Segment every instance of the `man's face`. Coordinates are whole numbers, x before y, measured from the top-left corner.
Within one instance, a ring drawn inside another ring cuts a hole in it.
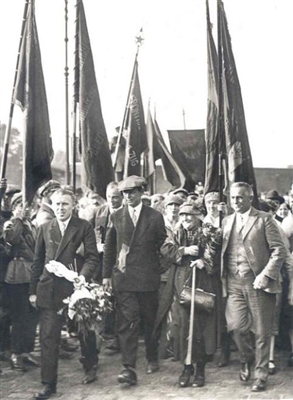
[[[121,206],[122,202],[122,197],[118,189],[116,188],[108,188],[106,194],[106,196],[107,202],[110,208],[115,209],[119,208]]]
[[[289,199],[289,204],[292,211],[293,209],[293,195],[291,195]]]
[[[252,197],[248,192],[246,188],[244,187],[232,187],[231,190],[230,194],[230,198],[231,206],[235,212],[240,213],[244,213],[249,210],[250,206],[251,208]]]
[[[138,189],[140,188],[134,188],[129,190],[123,191],[124,198],[126,202],[126,204],[132,207],[135,207],[140,204],[142,195],[143,195],[143,192]]]
[[[178,192],[175,194],[183,200],[183,202],[185,202],[187,201],[187,195],[183,192]]]
[[[95,206],[99,206],[99,198],[98,194],[97,194],[93,192],[88,195],[88,196],[90,203],[91,204]]]
[[[56,217],[58,221],[65,221],[71,217],[73,210],[74,206],[73,199],[68,195],[63,195],[59,194],[52,197],[52,207]]]
[[[166,206],[166,210],[165,210],[167,217],[171,218],[172,219],[178,218],[179,209],[179,205],[176,203],[171,203]]]

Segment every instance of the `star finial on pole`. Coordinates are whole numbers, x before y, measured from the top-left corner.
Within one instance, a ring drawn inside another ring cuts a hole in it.
[[[137,35],[136,34],[135,40],[137,47],[137,53],[139,49],[142,44],[143,44],[144,40],[143,32],[143,28],[142,27]]]

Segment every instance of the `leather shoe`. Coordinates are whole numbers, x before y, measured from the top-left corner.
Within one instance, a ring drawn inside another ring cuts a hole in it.
[[[128,367],[128,368],[123,369],[119,375],[118,376],[118,382],[121,383],[125,383],[129,385],[136,385],[137,381],[137,377],[136,373],[134,369]]]
[[[23,356],[23,360],[25,364],[36,367],[40,367],[40,362],[36,357],[31,354],[27,354],[29,355]]]
[[[239,373],[239,377],[241,381],[246,382],[249,380],[251,374],[250,367],[250,363],[241,363],[241,368]]]
[[[230,357],[230,353],[229,356],[226,352],[222,351],[222,352],[219,359],[218,366],[220,368],[227,366],[229,363]]]
[[[203,387],[205,383],[205,377],[202,375],[195,375],[194,380],[192,384],[192,387]]]
[[[22,371],[26,371],[25,364],[24,366],[23,360],[21,356],[17,354],[12,354],[10,358],[10,360],[11,368],[17,370]]]
[[[72,352],[76,351],[79,347],[79,345],[70,343],[66,340],[62,340],[61,343],[61,347],[64,351],[68,352]]]
[[[34,395],[34,399],[39,400],[45,400],[50,398],[51,396],[52,395],[56,393],[56,385],[44,384],[42,390]]]
[[[275,364],[273,360],[270,360],[268,365],[269,373],[270,375],[274,375],[276,372],[276,368]]]
[[[265,390],[266,386],[266,382],[258,378],[254,381],[254,383],[251,388],[251,391],[256,392],[260,392]]]
[[[93,367],[87,371],[86,371],[84,376],[82,380],[82,384],[88,384],[96,380],[97,366],[95,366]]]
[[[184,366],[184,369],[182,373],[179,378],[179,386],[183,388],[183,387],[187,387],[189,385],[191,376],[194,374],[194,369],[193,365]]]
[[[151,374],[159,370],[159,365],[158,361],[153,361],[148,363],[146,372],[147,374]]]
[[[120,350],[120,346],[118,341],[116,337],[115,339],[113,339],[110,343],[106,345],[106,349],[109,350],[117,352],[121,351]]]

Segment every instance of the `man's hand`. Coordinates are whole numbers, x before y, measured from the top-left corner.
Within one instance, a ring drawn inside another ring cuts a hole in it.
[[[258,274],[260,275],[257,275],[253,283],[254,290],[255,289],[266,289],[268,286],[269,282],[269,278],[266,276],[262,274]]]
[[[103,284],[105,290],[113,288],[112,287],[112,282],[111,278],[103,278],[102,284]]]
[[[203,269],[205,265],[204,264],[203,260],[201,259],[200,259],[193,261],[190,263],[190,265],[191,268],[195,267],[199,269]]]
[[[29,298],[30,304],[35,308],[37,308],[37,303],[36,305],[37,300],[37,296],[35,295],[30,295]]]
[[[198,256],[199,252],[199,247],[197,245],[194,245],[186,247],[184,249],[184,255]]]
[[[82,275],[80,275],[74,279],[73,284],[75,289],[79,289],[86,284],[86,281],[84,276]]]
[[[104,252],[104,248],[105,244],[103,243],[97,243],[97,249],[99,253],[103,253]]]

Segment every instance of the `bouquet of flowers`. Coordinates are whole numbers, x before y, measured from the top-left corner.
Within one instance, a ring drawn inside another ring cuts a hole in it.
[[[89,331],[94,329],[102,323],[105,314],[113,310],[112,297],[112,293],[110,289],[106,290],[104,289],[103,285],[92,283],[87,283],[83,276],[78,276],[77,272],[70,270],[62,264],[56,261],[50,261],[50,263],[46,265],[48,271],[55,274],[56,276],[64,278],[76,284],[74,287],[74,291],[71,296],[63,300],[66,305],[59,313],[63,313],[66,308],[68,317],[75,322],[79,333],[80,333],[85,337]]]

